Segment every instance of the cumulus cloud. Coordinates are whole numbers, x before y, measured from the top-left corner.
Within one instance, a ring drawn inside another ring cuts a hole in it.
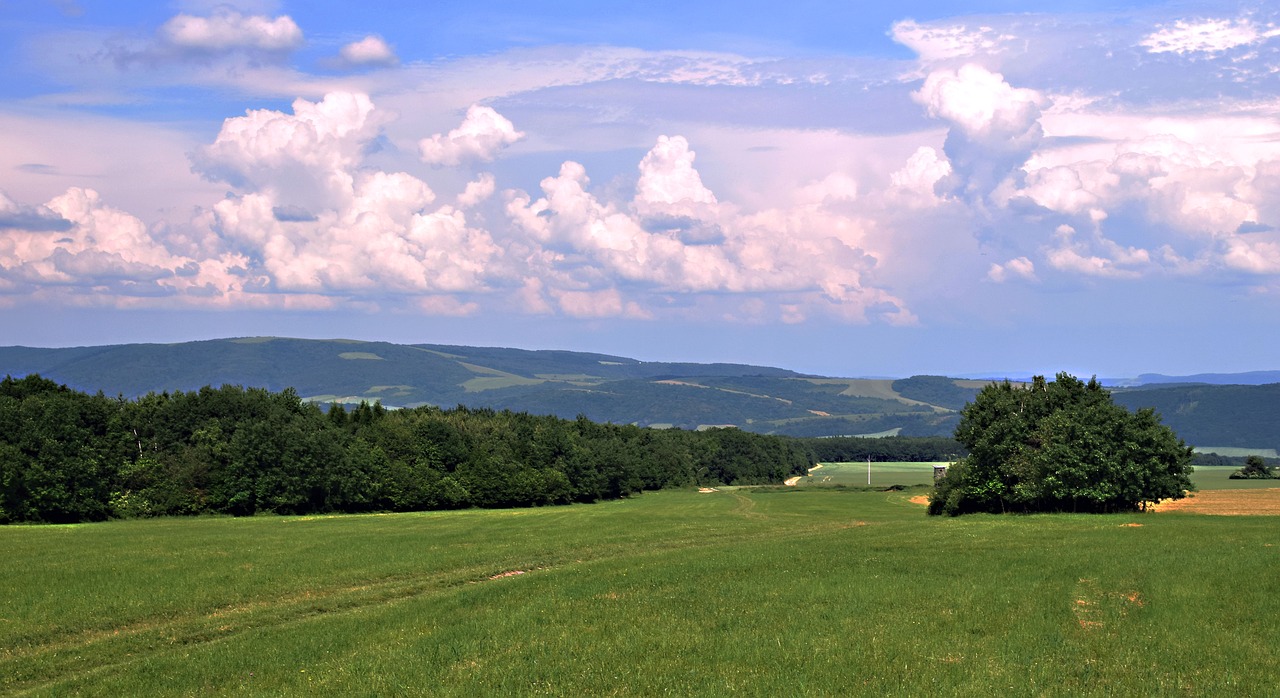
[[[468,110],[462,124],[447,134],[437,134],[418,142],[422,161],[433,165],[456,166],[465,161],[492,161],[500,150],[522,139],[525,134],[516,130],[512,123],[492,108],[473,104]]]
[[[226,120],[215,141],[194,156],[197,168],[207,176],[226,181],[241,191],[214,204],[202,222],[230,247],[246,255],[268,280],[264,291],[288,294],[341,295],[356,298],[486,292],[502,252],[488,231],[472,226],[461,208],[435,205],[436,194],[423,180],[404,172],[389,172],[366,166],[367,145],[377,136],[385,119],[366,94],[333,92],[318,102],[297,99],[292,114],[260,109]],[[493,176],[484,174],[458,197],[459,206],[475,205],[493,192]],[[415,307],[467,312],[468,300],[450,304],[437,298],[429,303],[414,302]]]
[[[294,100],[292,114],[271,110],[249,110],[245,116],[226,119],[214,142],[196,152],[192,158],[195,169],[208,178],[248,189],[268,187],[274,191],[280,205],[312,210],[336,196],[347,195],[351,186],[350,171],[360,162],[365,147],[377,134],[383,120],[366,94],[335,92],[327,95],[320,101]]]
[[[139,64],[157,68],[179,62],[239,61],[247,66],[280,61],[300,47],[304,40],[302,29],[288,15],[274,17],[258,14],[245,14],[229,6],[220,6],[207,16],[182,13],[171,18],[158,28],[154,36],[144,41],[136,41],[121,37],[109,38],[102,54],[111,58],[121,67]]]
[[[927,205],[936,203],[940,200],[936,194],[938,183],[953,173],[950,163],[933,148],[928,146],[921,146],[912,154],[903,167],[890,175],[889,182],[895,193],[918,205]]]
[[[632,204],[646,230],[670,232],[689,244],[720,242],[723,234],[716,222],[718,210],[716,196],[704,186],[699,173],[694,167],[696,155],[684,137],[663,135],[641,161],[639,167],[640,174]]]
[[[1007,261],[1003,264],[993,263],[990,267],[987,275],[990,280],[1000,283],[1014,279],[1020,279],[1032,281],[1038,280],[1033,262],[1024,255]]]
[[[271,52],[290,51],[298,47],[303,41],[302,31],[288,15],[271,18],[261,15],[245,15],[233,9],[223,7],[208,17],[180,14],[167,21],[161,28],[159,33],[162,39],[170,45],[184,49],[215,52],[236,49],[253,49]]]
[[[1131,247],[1124,247],[1099,235],[1088,241],[1077,238],[1075,229],[1063,224],[1054,232],[1054,244],[1046,253],[1047,262],[1056,269],[1088,276],[1124,278],[1137,278],[1140,274],[1140,268],[1149,264],[1151,260],[1148,250]]]
[[[67,230],[71,227],[72,223],[45,206],[31,207],[20,205],[7,197],[4,193],[0,192],[0,229],[6,229],[36,232],[54,232]]]
[[[640,181],[630,207],[604,201],[592,192],[584,166],[566,161],[557,176],[542,181],[543,197],[535,200],[522,192],[510,192],[507,213],[527,241],[529,269],[541,281],[522,290],[527,307],[552,305],[569,314],[635,314],[610,290],[635,294],[633,300],[668,294],[773,294],[776,298],[776,320],[815,312],[854,321],[915,322],[915,318],[901,299],[867,281],[878,260],[863,247],[866,235],[862,223],[830,208],[857,195],[848,177],[832,176],[811,184],[794,207],[744,213],[721,205],[693,166],[693,153],[684,137],[661,137],[642,161]],[[682,229],[673,230],[653,225],[651,205],[664,212],[680,211],[697,226],[717,228],[719,238],[689,240]]]
[[[360,40],[346,44],[339,50],[339,56],[344,64],[354,67],[395,65],[398,60],[393,50],[381,37],[374,35],[369,35]]]
[[[1280,273],[1280,241],[1273,236],[1259,239],[1249,236],[1236,236],[1224,241],[1223,260],[1230,269],[1258,275],[1268,275]]]
[[[1180,55],[1200,53],[1211,54],[1221,53],[1238,47],[1252,45],[1280,35],[1280,30],[1273,27],[1261,28],[1248,19],[1206,19],[1193,21],[1179,20],[1170,27],[1163,27],[1145,37],[1139,44],[1152,53],[1175,53]]]
[[[488,199],[494,194],[496,187],[496,181],[494,175],[486,172],[480,174],[477,179],[467,183],[463,191],[457,198],[457,203],[460,208],[471,208]]]
[[[126,298],[185,296],[188,302],[205,303],[212,297],[219,303],[241,288],[244,259],[232,253],[198,260],[168,250],[140,219],[107,205],[93,189],[72,188],[39,208],[66,223],[55,228],[35,226],[8,229],[0,241],[0,278],[10,290],[29,293],[36,297],[57,294],[92,301],[99,292]]]
[[[944,148],[952,169],[951,175],[939,182],[939,186],[948,192],[975,198],[989,194],[1006,178],[1017,173],[1042,140],[1043,130],[1039,121],[1041,109],[1050,102],[1036,90],[1011,87],[1001,75],[974,64],[967,64],[957,70],[943,70],[930,73],[921,88],[912,95],[932,117],[943,119],[951,125]]]

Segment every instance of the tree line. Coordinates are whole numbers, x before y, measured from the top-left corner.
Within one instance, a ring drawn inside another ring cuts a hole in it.
[[[405,511],[474,507],[506,507],[598,501],[665,487],[777,483],[794,474],[803,474],[814,462],[812,451],[800,441],[727,429],[702,431],[661,430],[488,409],[422,407],[389,411],[377,403],[361,403],[350,410],[337,403],[327,410],[303,400],[291,388],[278,392],[227,385],[188,392],[152,393],[133,400],[81,393],[36,375],[0,380],[0,522],[78,522],[120,517],[169,515]]]
[[[819,462],[845,462],[871,460],[877,462],[939,462],[952,461],[968,453],[955,438],[938,436],[926,437],[893,436],[889,437],[848,437],[827,437],[802,439]]]

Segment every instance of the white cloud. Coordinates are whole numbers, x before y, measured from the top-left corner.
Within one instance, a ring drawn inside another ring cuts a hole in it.
[[[278,195],[277,203],[312,209],[350,191],[351,170],[361,161],[366,144],[375,137],[384,118],[378,113],[369,97],[365,94],[334,92],[317,103],[298,98],[293,104],[293,115],[271,110],[249,110],[245,116],[226,119],[214,142],[198,151],[193,158],[196,169],[212,179],[226,181],[235,186],[252,189],[269,187]]]
[[[984,25],[972,30],[964,25],[923,25],[909,19],[893,23],[889,33],[894,40],[916,52],[921,62],[927,64],[953,59],[970,58],[981,54],[998,52],[1004,43],[1015,37],[1000,34],[990,27]]]
[[[774,294],[778,319],[797,316],[795,306],[806,306],[809,314],[825,314],[856,322],[914,323],[915,318],[901,299],[867,282],[867,273],[876,267],[877,259],[862,248],[866,235],[862,223],[828,207],[847,203],[856,193],[851,179],[837,174],[814,183],[798,194],[800,205],[745,214],[721,205],[692,166],[692,153],[683,137],[662,137],[642,162],[643,190],[639,185],[632,203],[685,205],[685,226],[714,227],[720,232],[716,239],[689,240],[682,230],[652,225],[651,219],[599,198],[588,190],[590,182],[582,165],[566,161],[557,177],[542,180],[543,199],[534,200],[521,192],[509,193],[508,214],[536,252],[524,255],[540,280],[535,297],[551,296],[564,308],[562,298],[592,299],[591,312],[632,313],[601,292],[610,288],[628,291],[647,310],[643,299],[666,294]],[[563,295],[584,292],[589,296]]]
[[[1140,44],[1151,53],[1176,53],[1180,55],[1195,53],[1217,54],[1239,47],[1254,44],[1280,35],[1280,29],[1270,28],[1263,30],[1247,19],[1232,20],[1226,19],[1208,19],[1196,21],[1177,20],[1172,27],[1163,27],[1145,37]]]
[[[704,185],[698,172],[693,166],[696,155],[689,147],[687,140],[681,136],[660,136],[655,146],[648,152],[639,165],[641,175],[637,185],[636,201],[654,205],[687,203],[696,204],[716,204],[716,197]]]
[[[1142,268],[1150,263],[1150,255],[1146,250],[1130,247],[1123,247],[1097,234],[1091,242],[1076,238],[1076,230],[1063,224],[1054,233],[1054,246],[1045,251],[1049,265],[1058,270],[1087,276],[1121,278],[1138,278]]]
[[[165,43],[179,49],[206,52],[220,52],[239,49],[249,49],[270,52],[281,52],[290,51],[300,46],[303,40],[303,32],[288,15],[272,18],[262,15],[245,15],[233,9],[224,8],[207,17],[179,14],[167,21],[160,29],[160,36]]]
[[[229,294],[237,293],[245,281],[238,271],[246,260],[232,253],[212,258],[194,259],[168,250],[140,219],[105,204],[96,190],[73,188],[40,207],[66,226],[22,229],[8,226],[0,240],[0,277],[9,288],[39,297],[60,297],[65,300],[130,304],[134,299],[182,297],[184,303],[225,303]]]
[[[516,130],[512,123],[492,108],[473,104],[468,110],[461,125],[447,134],[438,134],[420,141],[419,146],[422,160],[428,164],[454,166],[466,161],[492,161],[500,150],[524,137],[524,133]]]
[[[1237,236],[1224,241],[1223,261],[1231,269],[1262,275],[1280,274],[1280,242],[1273,237],[1269,239],[1248,239],[1244,236]]]
[[[999,75],[974,64],[967,64],[956,70],[941,70],[930,73],[921,88],[911,96],[926,107],[928,115],[947,121],[951,126],[944,148],[953,170],[947,190],[980,198],[991,192],[1009,175],[1015,173],[1040,144],[1044,132],[1039,122],[1042,108],[1050,102],[1036,90],[1012,87]]]
[[[384,66],[395,65],[398,60],[393,50],[381,37],[374,35],[369,35],[358,41],[346,44],[339,50],[339,56],[344,63],[350,66]]]
[[[0,229],[4,229],[37,232],[49,232],[64,231],[71,227],[72,223],[46,206],[31,207],[19,205],[2,192],[0,192]]]
[[[486,172],[479,175],[477,179],[467,183],[462,193],[457,198],[457,205],[461,208],[471,208],[488,199],[495,193],[496,181],[494,175]]]
[[[990,280],[1000,283],[1017,278],[1032,281],[1038,280],[1035,270],[1035,265],[1029,258],[1022,256],[1007,261],[1003,264],[994,263],[990,266],[987,276]]]
[[[897,193],[904,194],[914,203],[928,205],[940,201],[935,192],[938,183],[952,173],[951,164],[944,158],[940,158],[938,153],[933,147],[921,146],[912,154],[903,167],[890,175],[890,184]]]

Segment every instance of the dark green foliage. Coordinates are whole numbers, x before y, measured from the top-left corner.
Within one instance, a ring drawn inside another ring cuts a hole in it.
[[[1275,473],[1260,456],[1252,455],[1246,458],[1245,466],[1241,469],[1231,474],[1228,479],[1273,479],[1277,477]]]
[[[839,437],[803,439],[804,443],[811,449],[816,460],[822,462],[840,462],[861,461],[868,458],[876,462],[932,462],[951,461],[967,453],[962,445],[952,437],[918,437],[894,436],[881,438]]]
[[[20,521],[67,522],[106,519],[110,514],[108,500],[111,478],[124,452],[123,434],[115,427],[118,403],[101,395],[88,396],[36,376],[15,380],[7,376],[0,383],[0,522]]]
[[[240,516],[268,512],[288,514],[546,505],[624,497],[645,490],[687,485],[776,483],[813,465],[811,452],[799,442],[730,429],[701,432],[650,429],[480,408],[386,410],[379,404],[360,403],[350,410],[335,404],[326,413],[288,389],[278,392],[236,386],[147,395],[133,401],[86,395],[36,376],[0,381],[0,521],[70,522],[122,517],[216,513]]]
[[[595,421],[685,427],[732,424],[757,433],[813,436],[874,433],[897,428],[910,435],[946,435],[954,429],[955,416],[901,400],[858,396],[845,381],[812,380],[788,370],[748,365],[644,362],[617,356],[564,351],[532,351],[516,349],[275,338],[247,338],[160,345],[143,344],[59,349],[0,347],[0,372],[43,374],[80,389],[100,389],[127,397],[195,390],[204,385],[244,384],[280,391],[291,385],[301,397],[327,403],[338,399],[348,404],[328,411],[335,423],[359,418],[352,413],[358,400],[401,407],[465,405],[573,418],[580,413]]]
[[[1280,382],[1266,385],[1194,385],[1123,390],[1114,392],[1115,402],[1132,410],[1146,407],[1154,409],[1164,417],[1165,422],[1189,443],[1200,446],[1215,446],[1249,448],[1277,448],[1280,444],[1275,425],[1280,422]]]
[[[977,396],[978,389],[962,387],[956,384],[956,380],[948,377],[921,375],[892,382],[892,389],[903,397],[958,411]]]
[[[1148,502],[1181,497],[1192,487],[1189,477],[1192,452],[1149,408],[1131,413],[1111,401],[1110,393],[1094,379],[1086,383],[1062,372],[1053,383],[1037,376],[1028,387],[1016,387],[1008,382],[987,386],[963,412],[955,437],[970,453],[950,468],[930,497],[929,513],[954,515],[973,512],[1116,512],[1140,510]]]

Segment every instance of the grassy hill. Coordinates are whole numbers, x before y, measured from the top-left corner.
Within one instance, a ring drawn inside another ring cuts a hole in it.
[[[581,414],[598,421],[690,428],[730,424],[758,432],[818,436],[889,432],[916,435],[950,434],[959,402],[951,395],[940,405],[899,393],[895,382],[806,376],[784,369],[740,364],[649,362],[603,354],[426,344],[412,345],[344,340],[312,340],[260,337],[167,344],[140,344],[52,349],[0,347],[0,375],[39,374],[81,390],[134,397],[150,392],[187,391],[226,383],[280,390],[291,387],[305,399],[321,402],[380,401],[391,408],[423,405],[491,407],[573,418]]]
[[[425,405],[490,407],[572,418],[580,414],[597,421],[691,428],[708,425],[734,425],[753,431],[803,436],[894,434],[924,436],[952,434],[961,408],[988,382],[935,376],[875,380],[810,376],[779,368],[739,364],[648,362],[620,356],[582,352],[422,344],[256,337],[169,344],[139,344],[68,348],[0,347],[0,376],[37,373],[80,390],[133,397],[152,392],[195,390],[206,385],[234,384],[280,390],[291,387],[303,398],[319,402],[377,400],[390,407]],[[1280,384],[1258,385],[1154,384],[1115,390],[1115,401],[1129,408],[1152,407],[1191,445],[1257,449],[1280,448]]]

